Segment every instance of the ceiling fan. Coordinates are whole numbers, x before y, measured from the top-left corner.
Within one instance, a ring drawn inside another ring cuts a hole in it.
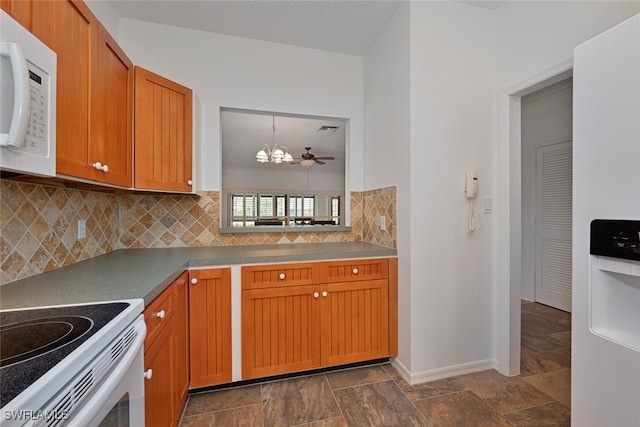
[[[307,168],[314,166],[316,163],[322,165],[327,164],[322,160],[335,160],[335,157],[316,157],[314,154],[310,153],[311,147],[305,147],[306,153],[303,153],[299,162],[296,162]]]

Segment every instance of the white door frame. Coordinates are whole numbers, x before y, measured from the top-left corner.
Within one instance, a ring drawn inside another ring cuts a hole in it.
[[[521,194],[521,97],[572,76],[573,58],[569,58],[524,80],[498,91],[497,107],[498,141],[496,160],[497,169],[495,187],[500,201],[496,216],[497,225],[494,237],[496,242],[496,263],[495,267],[497,288],[495,305],[498,306],[496,324],[496,348],[497,370],[504,375],[513,376],[520,374],[520,305],[522,276],[521,241],[522,222]]]

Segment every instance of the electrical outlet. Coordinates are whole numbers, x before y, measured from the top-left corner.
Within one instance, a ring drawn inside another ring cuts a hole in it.
[[[86,238],[86,220],[78,220],[78,239],[82,239]]]
[[[386,217],[383,215],[382,214],[379,218],[379,229],[383,231],[386,230]]]

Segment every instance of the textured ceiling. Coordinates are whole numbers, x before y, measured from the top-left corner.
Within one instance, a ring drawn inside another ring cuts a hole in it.
[[[181,0],[111,0],[110,2],[119,17],[146,21],[218,33],[355,55],[363,55],[402,3],[401,1],[344,1],[332,0],[310,1],[259,1],[241,0],[223,1],[215,0],[203,1]]]

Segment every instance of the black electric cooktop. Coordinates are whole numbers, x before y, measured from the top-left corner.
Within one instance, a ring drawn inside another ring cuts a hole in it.
[[[62,306],[9,311],[0,311],[0,378],[0,408],[3,407],[87,340],[129,306],[127,302],[117,302],[74,306]]]

